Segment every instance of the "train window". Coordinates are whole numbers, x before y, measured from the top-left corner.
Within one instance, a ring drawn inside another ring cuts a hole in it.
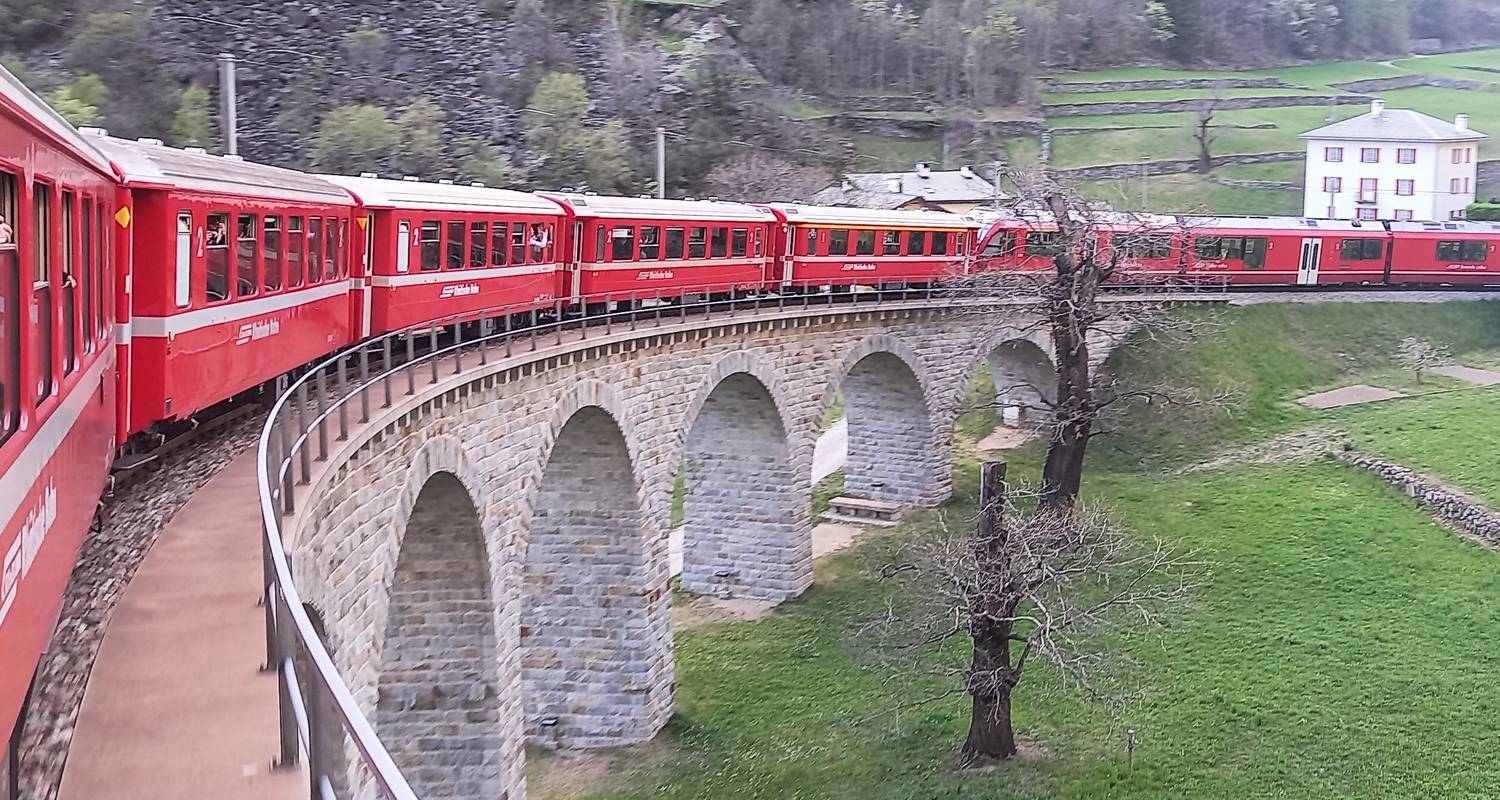
[[[340,266],[342,247],[341,233],[338,226],[339,221],[334,218],[325,218],[323,277],[325,281],[332,281],[339,277],[342,270]]]
[[[341,279],[348,277],[348,219],[337,219],[338,235],[333,241],[334,247],[334,254],[333,261],[336,277]]]
[[[668,228],[666,231],[666,249],[665,257],[668,259],[679,259],[683,258],[685,245],[686,229],[682,228]]]
[[[932,242],[931,255],[947,255],[949,250],[949,239],[952,234],[941,232],[936,232],[932,234]]]
[[[1059,233],[1052,231],[1027,231],[1025,245],[1025,256],[1033,256],[1048,257],[1057,255],[1060,250]]]
[[[303,218],[299,216],[288,217],[286,234],[287,242],[286,262],[287,284],[288,288],[296,288],[302,286],[304,279],[305,243],[306,239],[303,227]]]
[[[110,228],[107,222],[105,204],[102,200],[96,206],[96,238],[97,258],[95,274],[95,294],[98,299],[96,307],[96,318],[97,322],[96,337],[104,338],[106,326],[112,317],[112,304],[113,293],[106,289],[111,285],[108,277],[111,260],[109,256]]]
[[[607,226],[600,224],[596,224],[595,229],[595,233],[594,252],[593,257],[596,262],[603,262],[607,260],[607,254],[606,239],[608,232]]]
[[[748,250],[748,231],[745,229],[733,229],[731,232],[730,253],[731,257],[739,258],[746,257]]]
[[[882,254],[889,256],[899,256],[901,253],[901,233],[898,231],[885,231],[882,236]]]
[[[957,243],[956,252],[959,255],[963,255],[968,251],[969,235],[966,231],[966,233],[954,234]]]
[[[643,226],[640,230],[639,254],[641,260],[659,260],[661,248],[660,243],[660,228],[656,226]]]
[[[1199,239],[1197,243],[1197,253],[1199,258],[1209,260],[1241,260],[1243,257],[1244,239],[1240,237],[1205,237]]]
[[[258,291],[257,256],[258,247],[255,215],[238,215],[236,245],[236,298],[254,296]]]
[[[808,229],[803,240],[803,246],[802,255],[818,255],[818,233],[817,229]]]
[[[524,222],[513,222],[511,226],[511,264],[524,264],[526,255],[526,227]]]
[[[1486,261],[1488,254],[1488,243],[1484,241],[1443,240],[1437,243],[1437,259],[1441,261],[1454,261],[1473,262]]]
[[[320,283],[322,277],[321,258],[321,253],[323,246],[323,222],[321,217],[307,217],[307,228],[306,235],[307,253],[305,263],[308,285]]]
[[[503,222],[497,222],[492,225],[490,240],[490,265],[495,266],[503,266],[506,264],[508,224]]]
[[[544,263],[551,260],[552,238],[552,232],[551,225],[539,223],[531,225],[531,233],[528,242],[530,247],[531,263]]]
[[[752,246],[752,255],[755,257],[761,257],[763,254],[763,229],[758,227],[753,229]]]
[[[1151,259],[1160,260],[1169,258],[1171,250],[1171,238],[1161,236],[1129,235],[1124,237],[1121,242],[1121,249],[1124,257],[1134,259]]]
[[[873,255],[875,248],[876,232],[872,230],[862,230],[857,232],[855,244],[855,255]]]
[[[190,284],[193,230],[193,217],[190,211],[181,211],[177,216],[175,263],[174,299],[176,307],[185,309],[190,303]]]
[[[423,271],[433,271],[439,269],[441,253],[441,234],[440,223],[433,221],[426,221],[421,223],[419,235],[420,251],[419,269]]]
[[[1340,259],[1345,260],[1357,261],[1358,260],[1377,261],[1382,258],[1384,250],[1384,244],[1381,239],[1369,238],[1361,239],[1343,239],[1340,245]]]
[[[909,231],[907,235],[907,243],[906,254],[911,256],[926,255],[926,231]]]
[[[723,227],[716,227],[712,229],[710,255],[713,258],[725,258],[728,254],[728,229]]]
[[[209,213],[207,218],[206,255],[207,276],[206,281],[206,298],[208,302],[220,302],[229,299],[230,268],[229,263],[229,246],[227,236],[228,214],[224,212]]]
[[[489,236],[488,223],[480,222],[470,223],[470,244],[469,267],[483,267],[487,265],[487,254],[486,249]]]
[[[77,229],[78,225],[76,195],[68,190],[61,193],[62,225],[60,232],[62,261],[62,282],[60,286],[64,346],[62,354],[64,375],[74,372],[79,364],[76,318],[78,285],[75,272],[77,259]]]
[[[34,276],[33,291],[35,306],[34,319],[44,321],[36,326],[36,362],[39,366],[35,396],[37,403],[53,395],[55,387],[52,366],[54,362],[53,333],[53,310],[50,278],[52,262],[51,187],[40,183],[33,183],[33,228]]]
[[[633,226],[614,226],[611,232],[611,260],[618,262],[634,260],[635,230]]]
[[[94,304],[95,300],[95,282],[94,273],[99,267],[96,257],[97,252],[94,246],[96,213],[93,199],[86,197],[82,200],[81,215],[81,252],[82,291],[84,303],[81,326],[83,332],[85,353],[95,353],[96,332]]]
[[[413,244],[411,240],[411,226],[408,220],[399,220],[398,225],[396,248],[396,273],[405,273],[409,271],[411,249]]]
[[[19,384],[19,374],[21,347],[19,336],[20,274],[19,252],[13,238],[7,237],[6,241],[0,242],[0,443],[6,440],[17,430],[19,421],[17,388]],[[8,223],[13,217],[18,188],[15,176],[0,172],[0,210]]]
[[[829,255],[848,255],[849,231],[845,230],[831,230],[829,233]]]
[[[263,239],[262,243],[264,263],[263,272],[263,287],[266,292],[279,291],[282,286],[282,233],[280,217],[269,215],[263,218]]]
[[[447,255],[445,269],[461,269],[464,265],[465,233],[465,223],[458,221],[449,221],[446,226],[446,249]]]
[[[1009,254],[1012,248],[1011,234],[1007,231],[996,231],[981,250],[980,257],[989,258],[998,257]]]
[[[694,227],[689,230],[688,247],[688,255],[689,259],[702,259],[707,257],[707,229],[703,227]]]
[[[1245,237],[1243,251],[1244,264],[1247,269],[1256,270],[1264,269],[1268,247],[1268,240],[1264,237]]]

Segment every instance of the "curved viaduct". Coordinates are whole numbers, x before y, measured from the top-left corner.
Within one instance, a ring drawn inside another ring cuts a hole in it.
[[[1015,305],[931,300],[757,311],[714,318],[693,317],[554,343],[427,380],[330,446],[329,456],[296,492],[298,511],[283,518],[282,529],[296,584],[355,700],[420,797],[524,797],[524,745],[577,748],[623,745],[653,738],[673,713],[673,650],[667,531],[678,470],[685,470],[683,590],[777,601],[798,596],[812,584],[810,468],[823,415],[841,393],[850,425],[846,495],[930,507],[949,497],[951,434],[965,390],[982,363],[990,362],[1003,402],[1031,403],[1052,379],[1049,344],[1036,320]],[[333,782],[366,797],[375,792],[351,741],[324,745],[341,762]],[[1124,330],[1098,336],[1091,355],[1101,362]]]

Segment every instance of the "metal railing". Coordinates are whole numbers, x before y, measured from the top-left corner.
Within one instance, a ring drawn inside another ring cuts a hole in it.
[[[294,766],[307,756],[311,798],[333,800],[340,776],[330,771],[343,760],[343,752],[324,752],[331,724],[356,745],[362,771],[390,800],[416,800],[415,794],[336,669],[295,583],[280,529],[285,516],[295,513],[297,487],[308,485],[334,446],[349,439],[352,426],[370,423],[373,409],[384,411],[425,388],[496,359],[543,351],[546,347],[622,332],[669,327],[676,319],[688,324],[755,311],[744,318],[773,317],[792,311],[822,307],[858,309],[938,301],[944,304],[1029,305],[1036,299],[1017,297],[1014,287],[962,286],[788,292],[749,295],[742,284],[653,293],[612,293],[543,305],[519,304],[465,312],[367,340],[322,361],[300,375],[274,403],[258,442],[258,487],[262,513],[268,668],[278,673],[280,700],[280,766]]]

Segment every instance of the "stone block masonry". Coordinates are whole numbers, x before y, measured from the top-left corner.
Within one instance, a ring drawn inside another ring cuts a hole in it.
[[[1500,516],[1485,506],[1428,478],[1405,466],[1355,452],[1342,452],[1339,456],[1344,462],[1370,472],[1415,500],[1417,504],[1439,521],[1452,526],[1479,539],[1491,547],[1500,548]]]
[[[439,781],[488,797],[523,798],[525,743],[582,749],[649,740],[672,715],[672,642],[667,534],[677,473],[687,468],[684,588],[716,594],[779,600],[795,597],[812,584],[810,481],[812,455],[824,412],[842,391],[851,422],[849,490],[926,506],[949,496],[951,432],[968,384],[991,352],[1024,339],[1033,354],[1050,352],[1037,320],[1003,307],[979,310],[915,303],[910,307],[786,309],[755,319],[696,319],[659,329],[623,330],[487,363],[430,384],[424,371],[415,392],[335,444],[327,465],[303,491],[283,530],[298,587],[325,621],[339,673],[424,796],[445,797]],[[344,743],[347,784],[360,797],[374,792],[351,745]],[[1121,332],[1090,343],[1101,360]],[[450,498],[433,506],[429,481]],[[437,525],[432,507],[451,515]]]

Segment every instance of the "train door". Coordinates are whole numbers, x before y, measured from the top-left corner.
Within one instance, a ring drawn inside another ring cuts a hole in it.
[[[581,291],[581,268],[583,259],[584,227],[582,220],[575,220],[573,224],[570,262],[568,266],[569,274],[569,285],[567,291],[570,297],[577,298]],[[602,254],[596,253],[594,258],[602,260]]]
[[[370,337],[372,332],[372,298],[373,292],[372,255],[375,244],[375,223],[373,214],[360,213],[357,219],[358,226],[362,232],[362,246],[359,256],[360,270],[358,278],[353,284],[358,287],[358,297],[356,340],[362,340]]]
[[[1304,238],[1302,242],[1301,257],[1299,262],[1298,279],[1298,285],[1315,285],[1318,280],[1318,272],[1321,259],[1322,240],[1318,238]]]

